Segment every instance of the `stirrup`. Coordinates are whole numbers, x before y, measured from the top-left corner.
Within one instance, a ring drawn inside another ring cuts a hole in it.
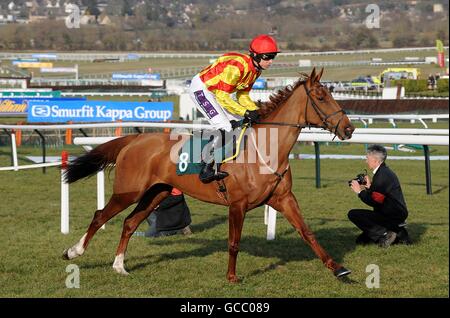
[[[215,169],[216,173],[215,172],[216,179],[214,179],[218,181],[223,179],[230,175],[228,173],[224,171],[220,171],[220,166],[221,164],[219,163],[217,164],[216,165],[216,171]]]
[[[217,180],[218,181],[223,179],[227,177],[228,176],[230,175],[226,172],[222,171],[217,171],[215,175],[215,180]]]

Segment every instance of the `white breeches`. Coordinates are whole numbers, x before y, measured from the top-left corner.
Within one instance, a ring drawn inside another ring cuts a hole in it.
[[[198,109],[209,122],[215,130],[222,129],[228,132],[232,131],[230,120],[236,120],[238,121],[242,119],[239,115],[232,114],[223,108],[216,100],[214,94],[207,89],[204,83],[203,83],[200,78],[198,74],[192,79],[189,91],[190,96],[196,105]]]

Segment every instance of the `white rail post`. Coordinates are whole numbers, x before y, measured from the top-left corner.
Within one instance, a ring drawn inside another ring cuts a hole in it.
[[[18,171],[18,159],[17,154],[16,139],[14,131],[11,134],[11,141],[12,151],[13,161],[14,171]]]
[[[104,180],[104,170],[97,172],[97,208],[98,210],[102,210],[104,208],[105,204],[105,199]],[[101,228],[102,229],[104,230],[105,228],[105,224],[103,224]]]
[[[67,151],[62,151],[61,172],[61,231],[64,235],[69,233],[69,185],[64,178],[64,174],[67,169],[68,155]]]
[[[271,207],[267,205],[265,205],[264,218],[264,222],[267,226],[267,240],[274,240],[275,238],[276,224],[276,215],[277,211]]]

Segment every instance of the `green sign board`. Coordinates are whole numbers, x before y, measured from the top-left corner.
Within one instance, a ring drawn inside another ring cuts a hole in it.
[[[60,98],[61,96],[61,91],[16,91],[14,92],[0,92],[0,98],[4,97],[15,98],[21,98],[32,97],[37,98],[41,97],[50,98]]]
[[[168,96],[168,93],[164,90],[157,90],[159,91],[154,90],[156,91],[151,91],[150,93],[150,97],[153,98],[159,98]]]

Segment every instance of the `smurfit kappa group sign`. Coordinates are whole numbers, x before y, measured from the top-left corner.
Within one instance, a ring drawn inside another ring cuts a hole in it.
[[[69,121],[78,122],[114,122],[119,120],[124,121],[164,121],[172,119],[173,113],[173,102],[123,102],[101,101],[48,101],[44,102],[34,101],[30,101],[28,107],[28,122],[37,122],[60,123]]]

